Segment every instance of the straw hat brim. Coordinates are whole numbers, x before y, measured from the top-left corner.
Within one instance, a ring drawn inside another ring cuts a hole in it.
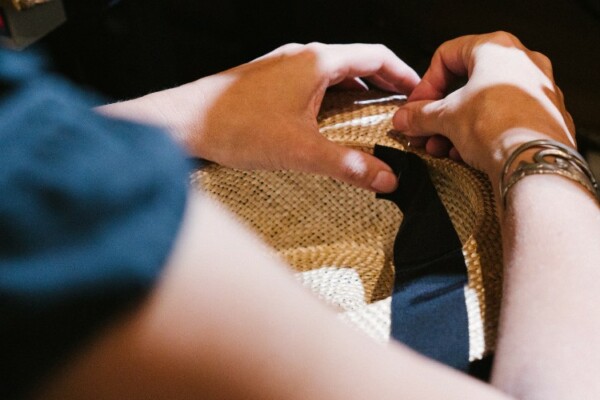
[[[222,203],[255,232],[297,272],[298,279],[320,297],[339,310],[341,318],[353,324],[381,342],[389,340],[390,314],[390,297],[394,283],[393,246],[395,237],[403,215],[393,203],[375,199],[374,194],[327,177],[291,171],[242,171],[211,164],[193,175],[195,185]],[[469,325],[470,360],[480,359],[494,349],[502,284],[502,248],[492,189],[485,175],[464,164],[447,159],[433,158],[413,148],[392,130],[391,117],[402,101],[399,97],[376,91],[360,92],[341,91],[328,93],[325,97],[318,120],[321,133],[330,140],[363,151],[372,153],[374,145],[378,144],[416,153],[426,161],[433,182],[462,243],[468,277],[465,294]]]

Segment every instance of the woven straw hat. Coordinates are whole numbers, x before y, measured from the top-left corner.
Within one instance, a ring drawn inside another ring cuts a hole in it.
[[[339,311],[340,318],[356,326],[377,340],[384,342],[390,339],[390,298],[394,282],[393,247],[395,237],[402,219],[402,213],[390,202],[376,199],[373,193],[326,177],[287,171],[242,171],[211,165],[193,174],[194,184],[226,206],[244,223],[249,226],[293,268],[299,281]],[[449,214],[462,243],[468,274],[468,283],[465,288],[469,329],[470,360],[478,360],[494,349],[502,284],[501,243],[491,186],[483,174],[465,165],[446,159],[436,159],[410,148],[404,140],[392,137],[391,117],[402,100],[397,96],[371,91],[367,92],[332,92],[325,97],[319,117],[320,132],[330,140],[371,153],[375,144],[416,152],[426,161],[434,184]]]

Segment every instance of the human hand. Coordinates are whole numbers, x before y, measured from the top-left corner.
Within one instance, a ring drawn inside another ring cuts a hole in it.
[[[513,35],[503,32],[497,32],[483,35],[461,37],[445,43],[434,54],[430,67],[410,96],[407,103],[396,112],[393,121],[395,129],[402,131],[417,145],[425,145],[426,151],[435,156],[449,156],[455,159],[463,158],[469,164],[486,172],[493,181],[498,179],[503,163],[514,149],[524,142],[539,139],[554,139],[575,148],[573,121],[564,104],[562,93],[553,80],[551,62],[544,55],[529,50]],[[448,87],[454,79],[462,76],[468,76],[468,84],[446,96]]]
[[[316,118],[326,89],[331,85],[360,86],[356,78],[363,77],[385,90],[409,94],[419,81],[418,75],[384,46],[367,44],[331,45],[313,43],[307,45],[289,44],[251,62],[180,87],[152,95],[165,120],[164,125],[173,129],[192,154],[233,168],[274,170],[290,169],[327,175],[364,188],[379,191],[393,191],[396,186],[396,178],[388,165],[368,154],[327,141],[319,132]]]

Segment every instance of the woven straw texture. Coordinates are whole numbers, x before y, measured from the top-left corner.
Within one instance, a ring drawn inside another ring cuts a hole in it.
[[[241,171],[212,165],[194,173],[192,180],[195,185],[221,202],[265,241],[295,270],[299,281],[340,312],[340,317],[381,342],[389,341],[390,318],[390,296],[394,281],[393,243],[402,218],[401,212],[391,202],[375,199],[373,193],[325,177],[289,171]],[[427,163],[433,181],[462,242],[469,277],[465,292],[469,320],[470,360],[479,359],[494,349],[502,285],[501,242],[491,187],[486,177],[478,171],[447,159],[436,159],[416,151]],[[325,97],[319,117],[320,132],[330,140],[371,153],[375,144],[413,151],[404,140],[392,131],[391,118],[401,99],[378,92],[332,92]]]

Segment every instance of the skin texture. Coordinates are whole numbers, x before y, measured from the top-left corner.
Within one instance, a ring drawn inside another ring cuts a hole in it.
[[[388,165],[370,155],[343,147],[328,141],[319,134],[316,119],[326,88],[338,84],[344,87],[365,89],[357,78],[364,77],[381,88],[389,91],[409,94],[419,81],[418,75],[383,45],[354,44],[348,45],[329,45],[313,43],[307,45],[289,44],[249,63],[177,88],[156,93],[134,100],[101,107],[99,111],[112,116],[131,118],[164,126],[194,155],[231,167],[246,169],[264,169],[268,170],[291,169],[327,175],[367,189],[387,192],[396,189],[396,180]],[[360,158],[365,167],[358,170],[346,160]]]
[[[500,335],[491,387],[422,358],[397,343],[382,347],[337,321],[332,311],[317,301],[295,283],[284,265],[267,254],[263,245],[211,200],[190,195],[188,210],[176,246],[155,291],[140,307],[105,329],[42,385],[34,397],[45,399],[85,398],[222,399],[466,399],[501,399],[509,395],[524,399],[600,398],[600,387],[594,374],[600,355],[600,320],[595,306],[600,303],[600,246],[600,207],[582,186],[558,176],[531,176],[522,180],[511,189],[501,218],[506,272]],[[421,82],[382,46],[289,45],[253,62],[181,88],[99,109],[106,114],[164,125],[197,155],[242,168],[293,168],[327,174],[369,188],[380,166],[361,153],[368,172],[364,176],[348,175],[342,160],[349,158],[353,170],[362,164],[345,149],[331,146],[316,136],[315,116],[325,88],[332,84],[356,85],[352,78],[365,75],[384,88],[412,92],[410,102],[397,111],[393,123],[415,141],[421,138],[431,153],[461,157],[496,180],[503,162],[516,146],[531,139],[550,138],[572,146],[573,124],[551,75],[551,65],[545,57],[529,50],[510,34],[500,32],[488,35],[463,37],[442,45]],[[446,93],[450,81],[461,74],[469,78],[467,85],[452,93]]]
[[[600,346],[596,345],[600,327],[597,306],[600,302],[600,246],[600,208],[598,203],[582,185],[555,175],[537,176],[523,178],[509,191],[506,210],[501,215],[505,271],[505,284],[499,343],[497,349],[492,383],[505,392],[524,399],[600,398],[600,385],[595,375],[600,354]],[[497,183],[503,163],[514,148],[527,141],[538,139],[552,139],[574,147],[574,124],[564,105],[561,91],[554,83],[550,61],[541,54],[528,50],[513,36],[503,31],[487,35],[462,37],[442,45],[433,58],[431,66],[405,105],[394,116],[394,127],[425,145],[428,152],[439,156],[460,154],[466,162],[487,172],[491,180]],[[446,95],[447,87],[457,76],[469,76],[468,84],[456,91]]]
[[[293,279],[287,267],[267,253],[264,246],[216,203],[208,199],[191,195],[188,211],[176,246],[159,285],[150,298],[135,312],[112,326],[78,355],[44,387],[37,398],[56,399],[271,399],[362,400],[368,398],[395,400],[399,398],[422,399],[505,399],[504,395],[480,382],[424,358],[397,344],[383,346],[339,321],[332,310],[317,300]]]
[[[574,123],[564,104],[562,93],[553,80],[551,61],[540,53],[529,50],[513,35],[503,32],[497,32],[492,34],[461,37],[443,44],[435,53],[430,66],[422,80],[409,97],[409,102],[398,110],[393,118],[394,126],[411,138],[411,143],[424,145],[430,154],[438,156],[452,156],[486,172],[492,180],[496,181],[505,160],[514,149],[524,142],[539,139],[553,139],[574,147]],[[458,77],[469,77],[468,82],[461,88],[451,93],[447,93],[449,87]]]

